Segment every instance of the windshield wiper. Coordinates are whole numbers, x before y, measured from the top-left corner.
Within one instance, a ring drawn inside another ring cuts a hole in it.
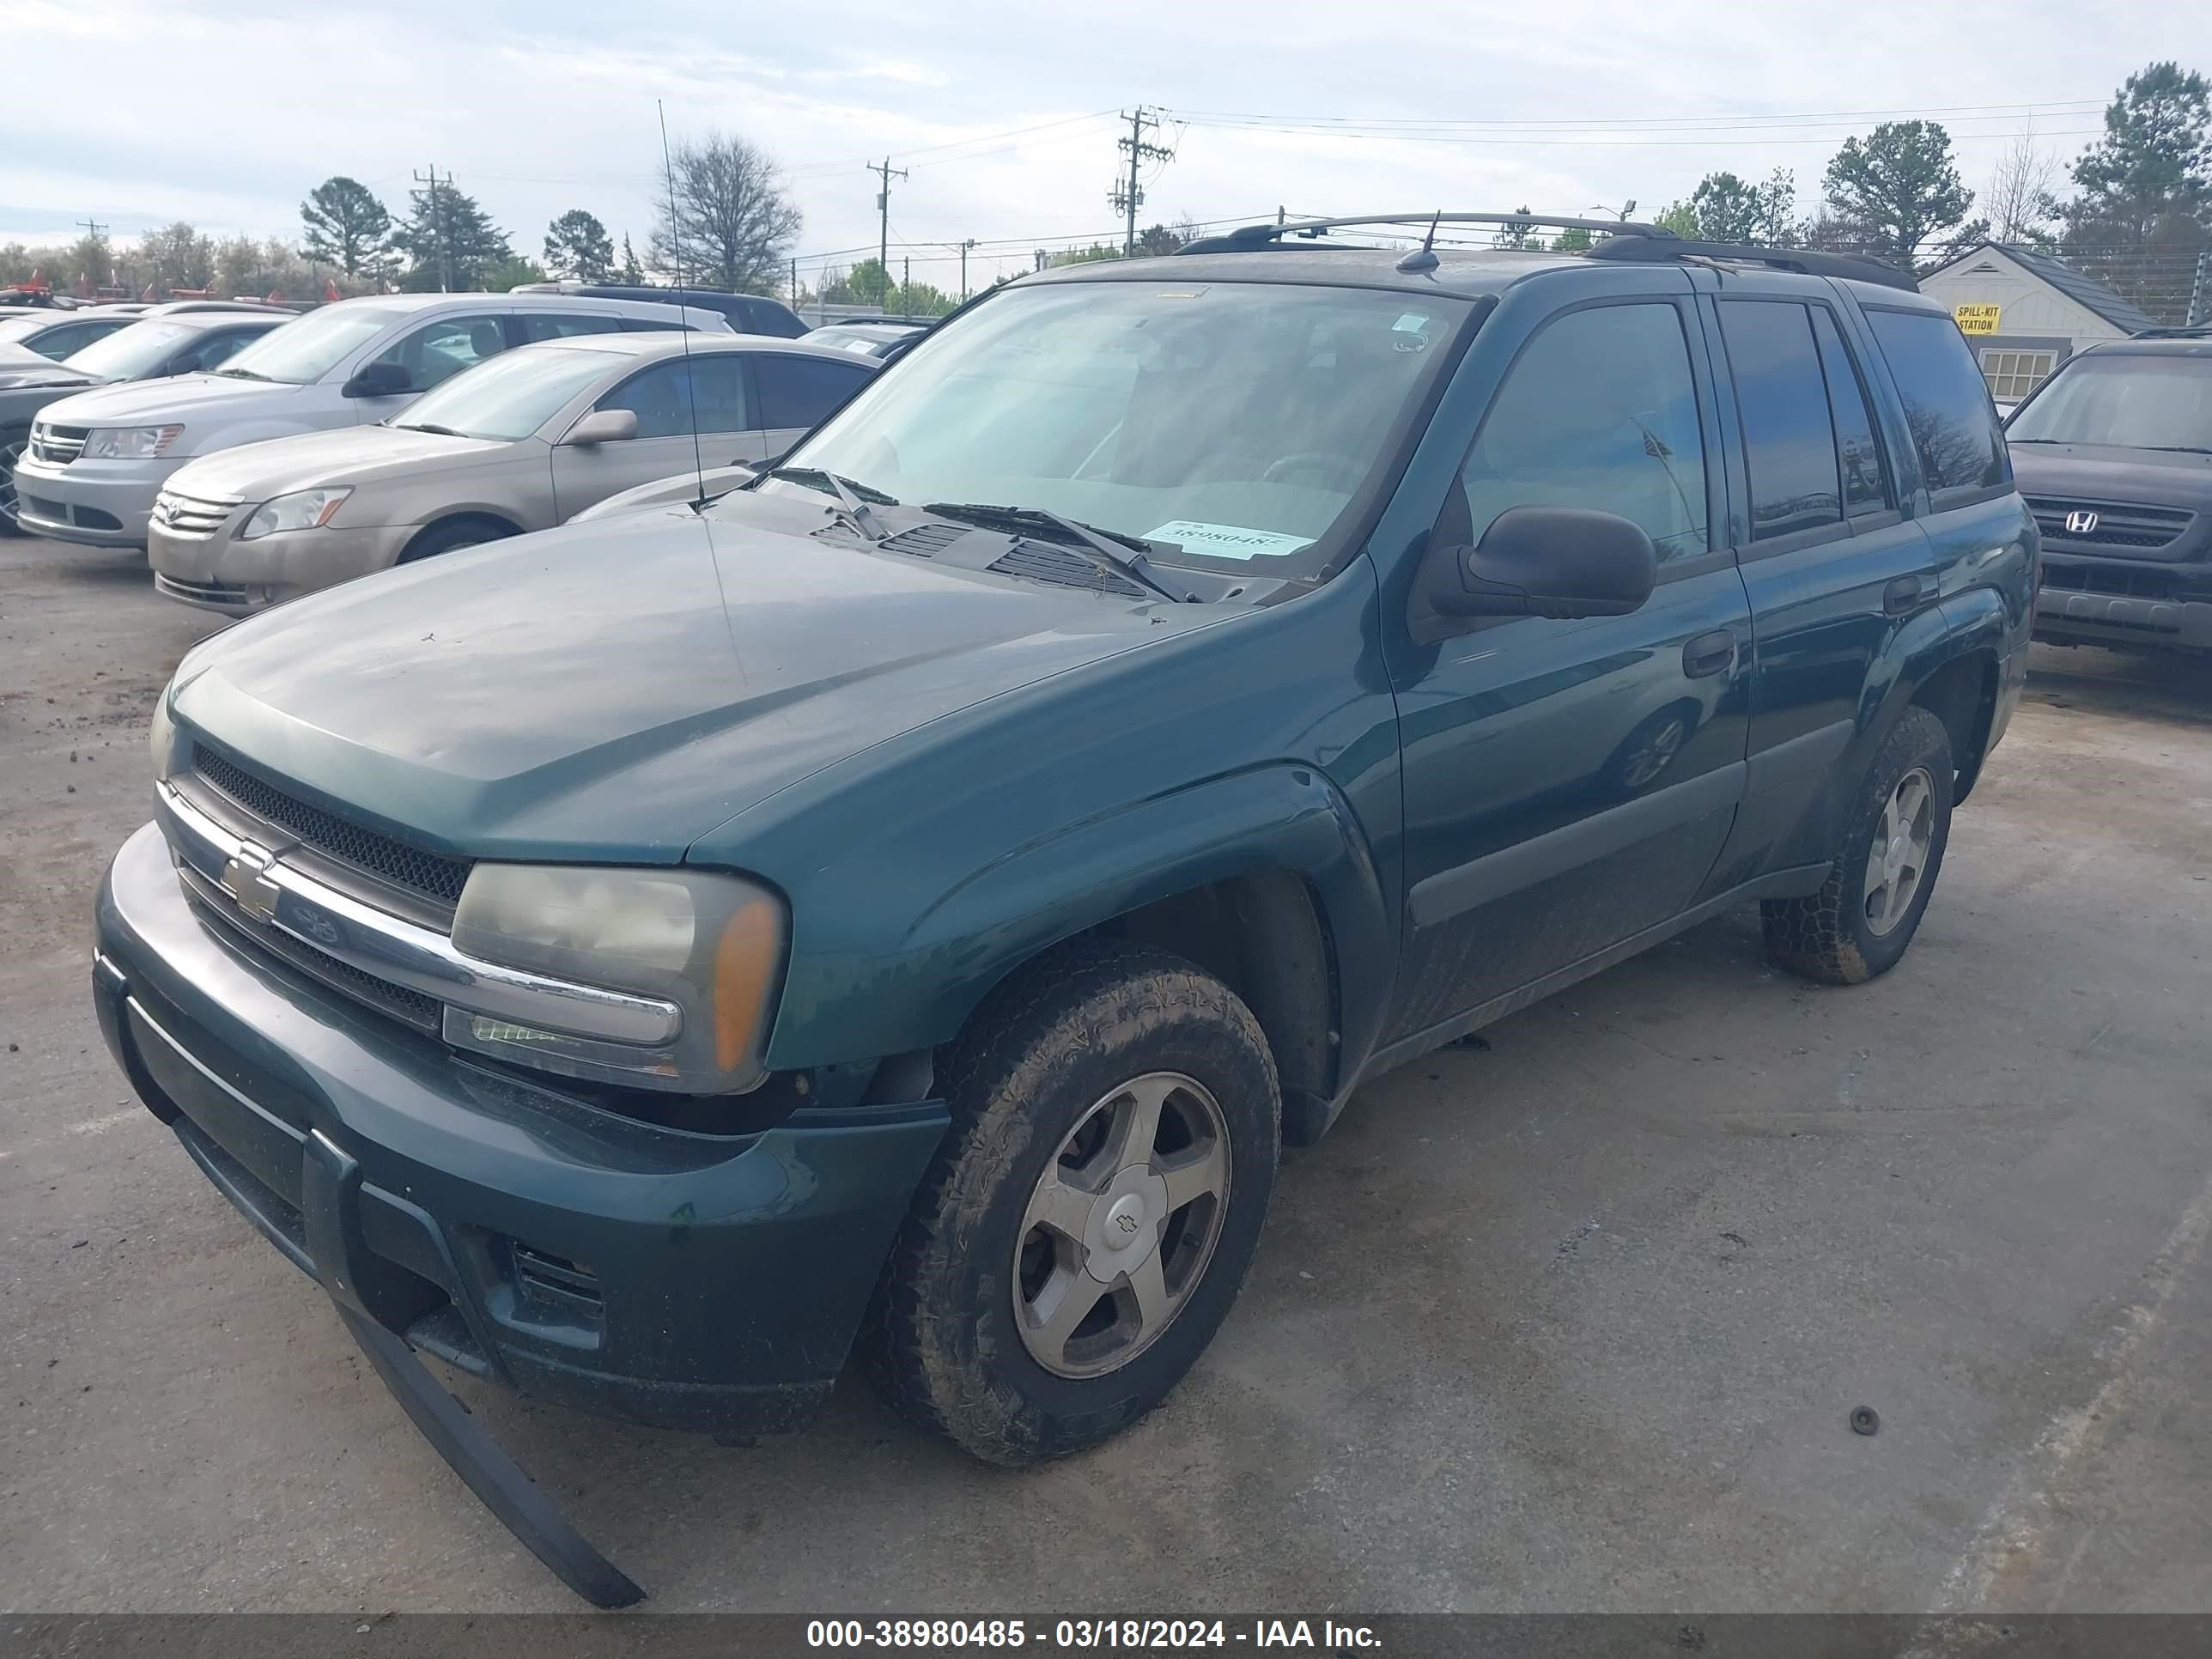
[[[265,381],[270,380],[270,377],[252,370],[234,367],[222,367],[212,371],[216,375]]]
[[[462,437],[468,435],[448,427],[435,423],[400,422],[395,421],[388,423],[396,428],[412,430],[439,435]]]
[[[836,497],[842,512],[851,526],[872,544],[881,544],[888,536],[869,509],[869,501],[897,506],[896,498],[872,487],[821,469],[795,466],[774,468],[763,475],[767,478],[792,482],[824,490]]]
[[[2212,454],[2212,449],[2200,446],[2182,445],[2179,446],[2139,446],[2143,448],[2160,453],[2176,453]]]
[[[1162,597],[1176,602],[1196,602],[1199,596],[1157,569],[1147,556],[1153,544],[1140,538],[1094,527],[1045,509],[989,504],[931,503],[922,510],[935,516],[964,520],[981,526],[1032,529],[1042,526],[1059,531],[1063,539],[1075,543],[1098,567],[1141,585]],[[1121,546],[1133,550],[1133,553],[1123,554]]]

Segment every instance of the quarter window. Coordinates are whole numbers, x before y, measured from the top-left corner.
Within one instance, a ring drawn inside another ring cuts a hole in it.
[[[1669,304],[1633,303],[1573,312],[1546,326],[1521,354],[1496,396],[1461,472],[1476,540],[1503,512],[1519,505],[1594,507],[1630,519],[1650,533],[1661,562],[1696,556],[1708,550],[1705,453],[1691,362],[1678,311]]]
[[[2056,360],[2055,351],[1984,350],[1979,359],[1984,378],[1993,398],[2008,404],[2021,401],[2053,372]]]
[[[1863,383],[1838,331],[1833,315],[1823,306],[1810,308],[1836,435],[1844,515],[1849,516],[1887,509],[1890,505],[1881,453]]]
[[[639,439],[689,435],[693,432],[692,405],[696,395],[699,433],[705,434],[745,431],[759,424],[750,418],[739,357],[734,353],[703,354],[687,362],[681,358],[647,368],[598,401],[598,410],[631,410],[637,414]]]
[[[1986,383],[1953,319],[1938,314],[1869,308],[1867,316],[1898,387],[1929,492],[1939,507],[1949,497],[2002,485],[2008,477],[2004,446]]]
[[[530,343],[582,335],[621,331],[623,319],[614,314],[556,314],[529,310],[519,313],[522,343]]]
[[[1793,303],[1723,301],[1717,307],[1744,435],[1753,541],[1767,540],[1839,523],[1842,517],[1836,435],[1827,388],[1807,306]]]

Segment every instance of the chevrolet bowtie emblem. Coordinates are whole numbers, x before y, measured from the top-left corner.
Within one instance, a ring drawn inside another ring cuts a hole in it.
[[[246,842],[226,863],[220,877],[221,885],[235,899],[241,910],[264,922],[274,921],[279,890],[268,873],[273,857],[267,850]]]

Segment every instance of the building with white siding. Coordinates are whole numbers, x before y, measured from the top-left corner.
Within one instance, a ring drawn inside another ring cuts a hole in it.
[[[2155,319],[2100,282],[2043,251],[1994,242],[1978,245],[1917,280],[1921,292],[1948,306],[1976,353],[1993,397],[2002,409],[2021,398],[2075,351],[2103,341],[2121,339],[2157,325]]]

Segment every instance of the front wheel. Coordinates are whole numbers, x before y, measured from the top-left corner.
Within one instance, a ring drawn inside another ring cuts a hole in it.
[[[1761,908],[1765,943],[1777,963],[1803,977],[1831,984],[1862,983],[1893,968],[1910,945],[1929,901],[1948,841],[1955,781],[1948,732],[1940,720],[1925,708],[1909,707],[1880,748],[1859,788],[1838,854],[1820,891],[1809,897],[1763,902]]]
[[[17,520],[17,494],[14,477],[15,468],[27,447],[27,432],[23,430],[0,431],[0,537],[22,534]]]
[[[861,1354],[892,1406],[988,1462],[1018,1467],[1076,1452],[1103,1441],[1156,1405],[1191,1367],[1227,1314],[1255,1251],[1279,1152],[1277,1080],[1267,1043],[1250,1011],[1226,986],[1186,961],[1158,951],[1093,939],[1057,950],[988,1000],[955,1050],[946,1079],[954,1121],[892,1250]]]

